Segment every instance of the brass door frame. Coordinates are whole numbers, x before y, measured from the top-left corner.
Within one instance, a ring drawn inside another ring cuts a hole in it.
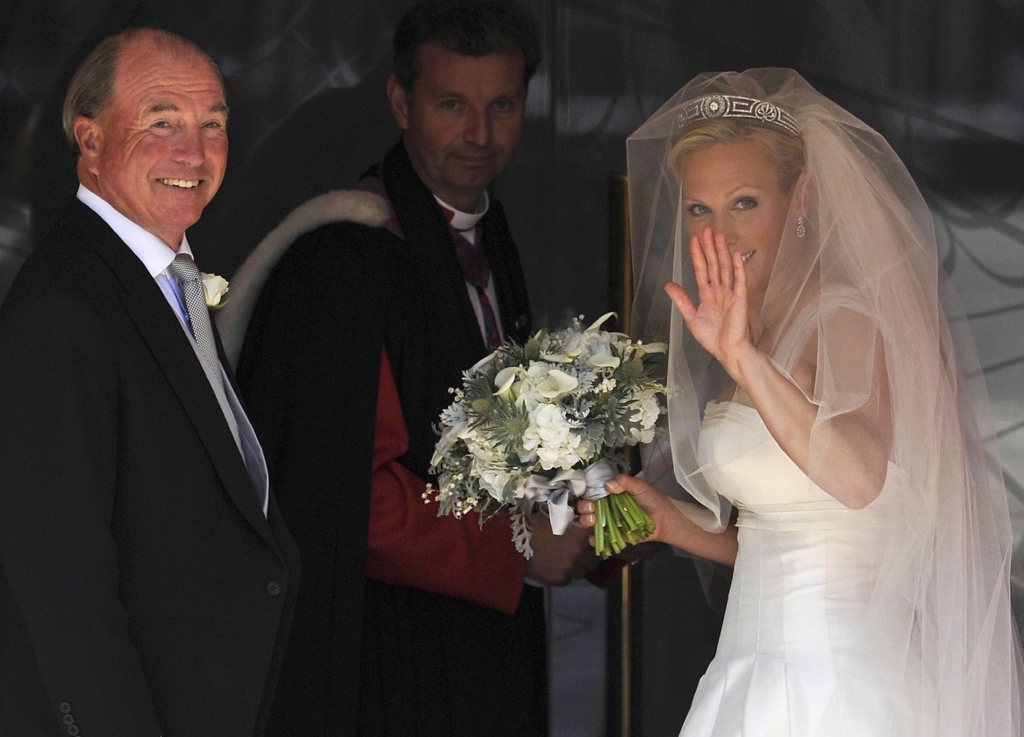
[[[639,570],[632,566],[625,566],[617,580],[608,588],[607,603],[607,639],[606,664],[607,670],[606,733],[609,737],[629,737],[640,734],[639,683],[639,644],[638,634],[641,589],[636,578]],[[618,330],[629,334],[633,294],[633,279],[628,192],[626,175],[612,175],[609,179],[609,290],[610,302],[618,317]]]

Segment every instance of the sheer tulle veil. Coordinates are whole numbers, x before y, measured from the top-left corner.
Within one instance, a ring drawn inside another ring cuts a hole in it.
[[[1020,649],[1011,611],[1009,573],[1013,538],[984,385],[972,342],[955,296],[946,285],[938,263],[931,215],[912,179],[893,150],[879,134],[817,92],[792,70],[758,69],[700,76],[685,86],[627,140],[635,281],[634,331],[640,338],[669,338],[667,435],[644,451],[645,477],[661,489],[690,502],[689,514],[708,530],[722,529],[732,508],[705,480],[697,459],[698,435],[704,407],[723,387],[719,365],[692,340],[661,286],[675,280],[696,295],[681,213],[679,180],[668,161],[694,102],[710,95],[737,96],[770,103],[796,120],[805,155],[805,173],[796,189],[761,313],[774,363],[788,377],[800,359],[816,367],[811,401],[818,408],[807,474],[812,481],[828,463],[833,420],[887,394],[893,438],[885,490],[866,510],[882,511],[870,604],[862,622],[848,623],[843,636],[857,638],[864,662],[837,664],[838,680],[822,735],[859,735],[852,707],[868,688],[889,696],[891,735],[1002,737],[1020,734]],[[875,369],[881,351],[884,379]],[[803,237],[798,237],[797,218],[803,218]],[[769,120],[746,124],[779,127]]]

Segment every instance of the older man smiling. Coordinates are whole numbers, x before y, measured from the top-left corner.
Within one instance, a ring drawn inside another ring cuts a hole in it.
[[[221,185],[227,156],[227,107],[220,76],[210,59],[185,38],[142,28],[107,39],[87,58],[70,84],[64,111],[65,131],[78,159],[79,193],[41,246],[24,264],[0,312],[0,660],[0,734],[32,737],[59,735],[245,737],[262,734],[297,587],[299,556],[270,495],[263,452],[236,395],[207,308],[222,299],[223,284],[199,274],[185,234]]]

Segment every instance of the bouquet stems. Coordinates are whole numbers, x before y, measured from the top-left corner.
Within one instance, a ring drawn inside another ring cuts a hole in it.
[[[638,543],[653,533],[654,525],[649,515],[640,508],[628,493],[610,495],[597,500],[595,506],[594,549],[600,557],[605,559],[624,550],[627,546]]]

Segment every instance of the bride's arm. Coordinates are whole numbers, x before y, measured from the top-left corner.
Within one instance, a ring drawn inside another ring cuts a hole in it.
[[[680,285],[669,283],[665,288],[695,338],[715,357],[737,385],[747,393],[773,437],[792,460],[825,491],[850,508],[864,507],[878,496],[885,481],[891,436],[885,362],[880,342],[871,330],[859,330],[865,320],[852,314],[843,347],[847,358],[869,373],[856,383],[868,386],[860,406],[820,421],[819,406],[807,398],[815,384],[817,370],[812,360],[799,361],[791,379],[780,372],[767,355],[754,346],[750,334],[745,269],[739,252],[729,254],[723,234],[705,228],[700,237],[692,237],[690,246],[698,287],[699,306],[695,306]],[[812,455],[812,435],[821,440],[825,453]],[[847,366],[836,365],[828,370],[847,371]]]
[[[686,513],[686,506],[695,506],[672,499],[640,479],[621,473],[605,485],[611,493],[628,492],[642,509],[650,516],[655,525],[654,533],[645,540],[663,542],[684,550],[695,556],[719,562],[730,566],[734,565],[737,551],[737,533],[734,522],[730,521],[726,529],[719,533],[708,532],[695,523]],[[593,528],[595,521],[593,501],[580,500],[577,504],[580,524],[586,528]]]
[[[862,344],[851,334],[852,351],[861,350],[873,358],[870,370],[872,391],[860,407],[821,421],[820,407],[807,399],[815,382],[815,366],[807,360],[800,361],[794,370],[792,380],[782,374],[768,356],[750,345],[736,356],[734,380],[745,390],[771,434],[788,456],[825,491],[850,508],[863,508],[877,497],[885,483],[891,439],[889,407],[883,350],[878,339]],[[815,441],[822,452],[812,459],[812,432],[818,435]]]

